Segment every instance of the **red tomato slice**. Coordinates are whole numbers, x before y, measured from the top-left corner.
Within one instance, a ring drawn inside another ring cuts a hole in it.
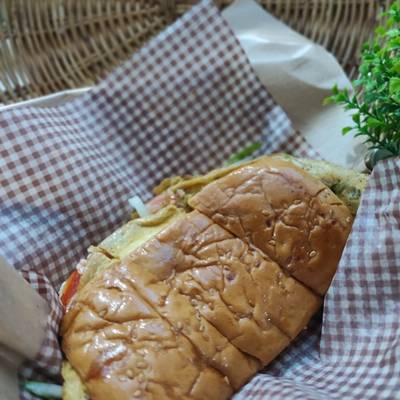
[[[69,303],[71,299],[77,291],[78,286],[80,281],[80,275],[78,271],[74,270],[67,280],[62,294],[60,298],[62,305],[66,308]]]

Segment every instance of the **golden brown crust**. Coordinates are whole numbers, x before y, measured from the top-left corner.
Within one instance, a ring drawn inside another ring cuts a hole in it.
[[[87,284],[79,293],[75,303],[66,315],[62,323],[63,349],[68,359],[80,376],[93,399],[121,400],[134,398],[163,399],[178,399],[201,398],[195,394],[207,391],[210,399],[228,398],[232,392],[231,387],[219,372],[204,362],[190,342],[182,335],[177,333],[171,325],[155,311],[153,307],[144,300],[118,269],[126,269],[121,263],[118,267],[104,271]]]
[[[277,264],[266,258],[200,213],[194,212],[176,221],[112,267],[99,273],[81,290],[64,318],[62,327],[63,347],[68,359],[77,371],[92,397],[98,399],[128,398],[129,393],[136,393],[142,398],[201,398],[207,392],[207,398],[223,399],[230,396],[232,390],[237,390],[258,370],[277,356],[295,335],[303,328],[320,304],[320,299],[298,283],[284,274]],[[163,373],[167,365],[174,366],[172,374]],[[140,364],[146,364],[146,368],[139,368]]]
[[[258,367],[271,361],[289,342],[288,337],[267,320],[263,312],[254,313],[255,307],[262,307],[263,298],[256,296],[251,276],[245,270],[252,268],[251,262],[262,262],[261,256],[252,258],[245,244],[201,214],[194,212],[162,232],[136,252],[130,256],[130,265],[135,271],[135,276],[141,274],[142,284],[146,291],[154,287],[160,288],[165,285],[168,295],[159,308],[159,312],[169,312],[176,307],[182,307],[173,316],[174,324],[183,325],[182,332],[198,344],[199,352],[204,352],[203,356],[213,362],[214,353],[205,351],[209,345],[199,337],[192,337],[197,329],[197,319],[183,317],[188,310],[200,319],[202,326],[212,334],[211,342],[225,346],[224,338],[243,353],[259,360]],[[216,367],[228,376],[236,389],[248,378],[246,371],[240,371],[246,364],[239,353],[226,366],[217,362]],[[167,279],[167,284],[159,283],[160,279]],[[243,378],[237,378],[238,370]]]
[[[309,159],[294,157],[284,153],[278,153],[273,155],[263,156],[253,160],[249,160],[226,167],[219,168],[209,172],[208,174],[200,176],[166,178],[153,192],[158,195],[148,203],[149,211],[154,212],[169,204],[176,204],[187,210],[188,210],[187,204],[191,197],[201,190],[208,184],[234,171],[249,165],[259,165],[266,161],[273,159],[279,159],[288,161],[306,172],[313,177],[320,181],[334,192],[337,196],[349,209],[353,216],[356,214],[361,198],[362,193],[367,183],[368,178],[368,174],[357,172],[326,161]]]
[[[238,237],[243,239],[260,249],[289,273],[319,294],[325,293],[332,279],[352,225],[352,217],[348,208],[323,184],[289,162],[276,158],[262,158],[258,163],[244,167],[208,185],[190,200],[190,205],[206,215]]]
[[[324,294],[334,273],[351,225],[351,213],[328,188],[292,164],[276,158],[264,158],[238,169],[208,185],[192,198],[190,204],[199,211],[179,215],[150,234],[132,235],[128,225],[103,242],[99,249],[106,253],[92,254],[92,265],[62,322],[63,349],[69,361],[79,376],[92,399],[227,399],[261,368],[275,358],[306,325],[321,303],[321,298],[313,292]]]
[[[357,172],[326,161],[294,157],[286,154],[278,154],[273,157],[278,157],[289,161],[309,173],[310,175],[319,180],[333,191],[343,202],[349,209],[354,216],[356,214],[360,202],[362,193],[366,186],[369,176],[368,174]]]
[[[203,215],[194,211],[188,217],[169,227],[135,253],[130,258],[150,272],[155,271],[159,272],[166,268],[171,273],[178,267],[171,284],[191,301],[203,316],[216,326],[220,326],[225,336],[231,339],[235,337],[245,344],[247,336],[239,327],[246,322],[248,325],[254,322],[261,334],[263,328],[269,328],[265,321],[269,319],[287,336],[294,338],[319,307],[321,302],[320,298],[296,281],[286,275],[276,263],[255,250]],[[260,350],[262,354],[257,354],[250,348],[258,343],[249,335],[248,348],[244,347],[240,350],[253,355],[265,364],[271,360],[264,343]],[[163,256],[168,251],[172,260],[166,260]],[[248,318],[239,318],[248,315],[252,321],[247,321]]]

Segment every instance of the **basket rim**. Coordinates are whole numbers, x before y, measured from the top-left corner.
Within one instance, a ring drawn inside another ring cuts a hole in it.
[[[86,93],[94,87],[92,86],[85,86],[85,87],[70,89],[59,91],[46,95],[33,98],[32,99],[22,100],[18,102],[10,104],[0,104],[0,112],[8,110],[15,109],[22,107],[49,107],[61,104],[70,100],[72,100],[80,95]]]

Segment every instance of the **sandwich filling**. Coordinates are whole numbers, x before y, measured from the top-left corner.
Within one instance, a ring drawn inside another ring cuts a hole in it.
[[[318,308],[333,276],[352,224],[352,212],[326,185],[283,157],[264,157],[248,163],[214,171],[202,177],[173,179],[156,188],[157,196],[148,205],[151,215],[146,218],[133,219],[91,250],[85,265],[68,280],[62,290],[67,311],[62,323],[63,348],[68,360],[63,367],[64,399],[129,399],[134,398],[163,399],[227,399],[262,367],[274,359],[306,325]],[[343,172],[331,182],[347,182]],[[366,183],[357,173],[360,188]],[[348,198],[350,191],[342,190]]]

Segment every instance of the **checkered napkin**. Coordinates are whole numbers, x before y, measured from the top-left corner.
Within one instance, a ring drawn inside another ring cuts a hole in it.
[[[263,152],[287,151],[293,154],[317,158],[318,154],[292,127],[287,117],[258,80],[237,41],[215,6],[209,1],[203,1],[129,59],[100,84],[74,101],[54,108],[22,108],[0,112],[0,252],[51,305],[47,336],[36,361],[25,364],[20,373],[24,379],[58,380],[62,356],[58,343],[58,326],[62,313],[56,291],[91,244],[97,243],[129,218],[128,198],[136,194],[145,199],[151,198],[151,188],[165,176],[206,171],[223,163],[233,152],[256,140],[263,140]],[[275,363],[252,380],[237,396],[256,398],[314,399],[345,398],[393,398],[396,382],[394,378],[399,363],[396,353],[399,337],[396,313],[399,286],[395,247],[396,227],[395,217],[400,217],[396,208],[398,191],[392,190],[398,183],[394,174],[384,173],[396,167],[395,161],[379,165],[372,179],[337,277],[326,301],[322,337],[320,342],[320,316],[315,318],[309,327]],[[21,393],[24,399],[32,398],[26,393]]]

